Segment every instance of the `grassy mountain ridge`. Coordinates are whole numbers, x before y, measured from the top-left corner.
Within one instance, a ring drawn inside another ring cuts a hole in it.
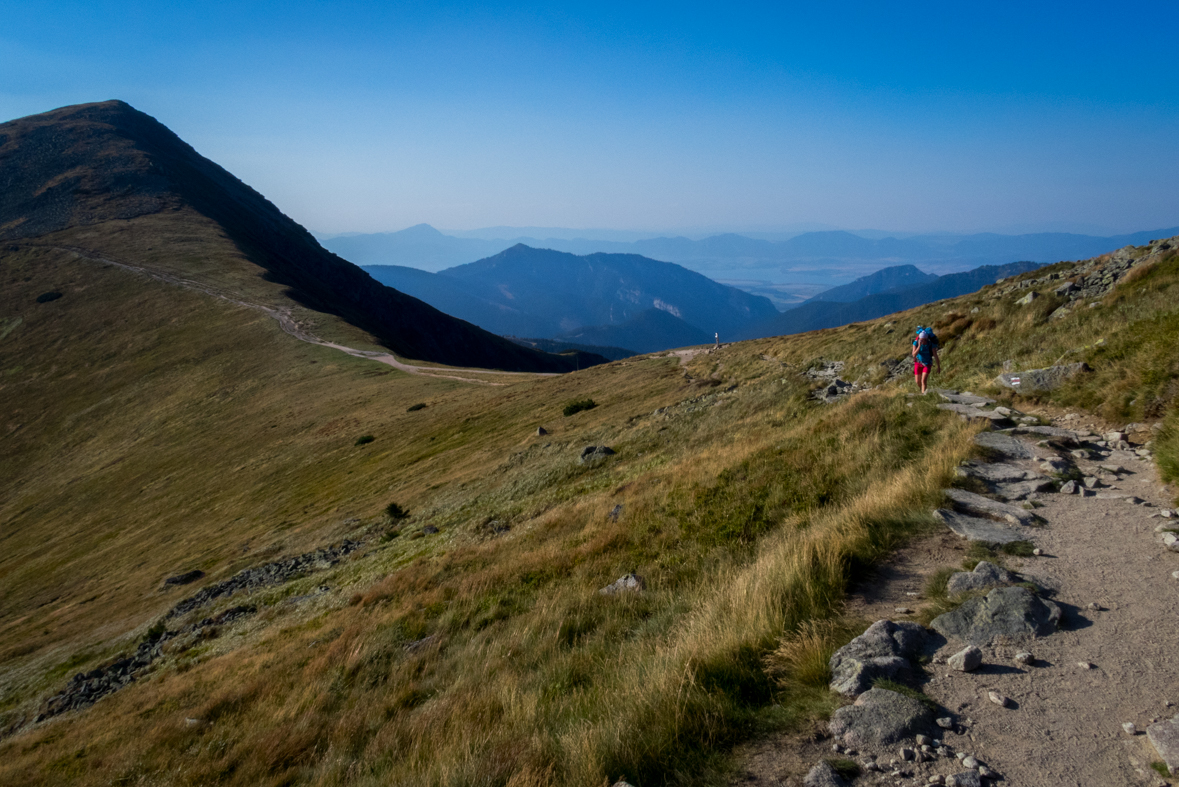
[[[153,227],[170,216],[183,225],[179,231],[200,231],[190,222],[192,212],[212,222],[201,229],[232,243],[237,254],[205,269],[205,275],[225,277],[229,266],[240,270],[245,260],[255,276],[279,286],[273,289],[238,275],[233,286],[246,288],[246,293],[282,297],[360,328],[397,353],[420,360],[532,371],[562,371],[576,367],[575,361],[525,349],[452,318],[412,298],[378,284],[368,274],[323,249],[312,236],[263,197],[216,164],[204,158],[156,120],[118,101],[68,107],[0,124],[0,167],[4,188],[0,189],[0,239],[19,240],[85,227],[125,227],[119,222],[156,218]]]
[[[293,340],[251,312],[144,281],[135,314],[108,315],[95,289],[113,273],[45,248],[4,254],[4,319],[23,318],[0,342],[5,399],[18,403],[7,430],[4,472],[21,480],[0,503],[0,519],[14,523],[0,564],[5,600],[0,687],[0,781],[29,784],[155,781],[176,784],[594,784],[625,775],[633,784],[704,783],[724,772],[726,747],[761,729],[801,724],[832,701],[827,695],[779,691],[760,665],[780,634],[838,613],[848,577],[923,525],[941,484],[970,449],[970,429],[926,399],[908,400],[909,381],[887,382],[885,362],[905,357],[909,324],[936,324],[944,340],[945,385],[984,391],[1005,360],[1033,369],[1067,356],[1095,369],[1046,398],[1058,404],[1090,407],[1114,424],[1174,412],[1179,258],[1160,246],[1134,252],[1148,261],[1105,297],[1056,319],[1056,265],[968,295],[856,325],[737,344],[684,359],[656,355],[496,388],[405,375]],[[365,538],[365,547],[343,563],[280,585],[214,602],[171,626],[250,602],[258,611],[198,642],[176,638],[152,673],[85,710],[33,725],[31,714],[75,672],[92,669],[131,647],[177,599],[238,569],[345,537]],[[845,361],[844,376],[880,387],[830,407],[808,400],[810,382],[800,374],[819,357]],[[629,570],[646,577],[644,593],[609,599],[596,591]],[[37,593],[14,567],[28,560],[55,562]],[[160,590],[162,578],[195,566],[208,572],[197,585]],[[62,556],[70,523],[100,547]],[[578,462],[584,445],[610,445],[618,452],[598,465]],[[136,366],[136,374],[107,374],[101,360],[109,355]],[[565,419],[562,403],[589,397],[600,406]],[[391,500],[409,509],[410,518],[394,522],[382,512]],[[206,345],[204,319],[221,327],[221,341]],[[55,286],[64,297],[37,305],[35,295]],[[1031,288],[1042,294],[1030,307],[1015,302]],[[103,325],[78,347],[78,327]],[[132,342],[156,341],[150,354]]]

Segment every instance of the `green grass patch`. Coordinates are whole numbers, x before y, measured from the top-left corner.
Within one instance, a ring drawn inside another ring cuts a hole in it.
[[[587,411],[595,408],[599,405],[591,398],[584,398],[570,401],[564,405],[563,411],[563,415],[568,417],[580,412]]]
[[[932,711],[936,711],[940,710],[941,706],[931,698],[922,692],[904,684],[894,681],[886,679],[878,679],[873,682],[873,687],[887,690],[895,692],[916,700],[920,702]]]

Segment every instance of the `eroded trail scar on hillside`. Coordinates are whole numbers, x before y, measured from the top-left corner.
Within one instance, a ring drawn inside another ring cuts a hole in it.
[[[355,357],[363,358],[383,363],[406,373],[484,385],[501,386],[505,383],[440,373],[440,369],[409,364],[399,360],[392,352],[365,351],[322,340],[299,326],[289,309],[274,308],[243,300],[230,292],[205,284],[141,266],[119,261],[80,247],[33,244],[43,247],[70,253],[82,259],[111,265],[152,278],[163,283],[201,292],[246,308],[259,311],[274,319],[285,333],[303,342],[331,348]],[[555,376],[555,373],[506,371],[465,368],[448,368],[447,371],[461,372],[465,374],[493,374],[498,375]]]

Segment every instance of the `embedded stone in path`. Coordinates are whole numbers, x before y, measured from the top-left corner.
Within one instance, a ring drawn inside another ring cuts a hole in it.
[[[1051,491],[1055,488],[1056,482],[1049,478],[1040,476],[1031,480],[997,484],[993,487],[995,494],[1006,500],[1010,501],[1027,499],[1038,493]]]
[[[875,680],[883,678],[893,680],[907,676],[912,668],[910,660],[915,656],[925,643],[926,631],[917,623],[880,620],[833,654],[829,663],[832,674],[831,689],[846,696],[855,696],[869,690]]]
[[[1153,746],[1172,774],[1179,773],[1179,715],[1169,720],[1165,720],[1151,725],[1147,729],[1147,736]]]
[[[1013,434],[1017,434],[1040,435],[1055,438],[1066,441],[1071,441],[1075,442],[1080,440],[1080,436],[1076,431],[1057,427],[1034,425],[1022,425],[1014,428],[1009,431]]]
[[[970,491],[956,488],[949,488],[944,491],[945,496],[951,500],[957,507],[968,513],[983,516],[993,516],[1000,517],[1014,524],[1029,526],[1036,524],[1037,518],[1034,514],[1022,508],[988,498]]]
[[[993,520],[970,516],[944,509],[934,510],[934,516],[942,521],[954,532],[970,541],[1004,544],[1028,539],[1027,532]]]
[[[845,787],[846,783],[834,769],[830,764],[825,761],[821,761],[812,768],[805,778],[803,783],[804,787]]]
[[[981,775],[978,771],[968,770],[946,777],[945,783],[947,787],[982,787],[983,784]]]
[[[937,389],[936,393],[948,402],[953,404],[976,405],[986,405],[995,404],[994,400],[988,398],[967,393],[960,393],[956,391],[945,389]]]
[[[874,687],[860,696],[853,705],[843,707],[834,712],[829,725],[830,732],[845,744],[858,749],[888,747],[919,734],[935,735],[936,730],[932,713],[921,702],[896,692]]]
[[[1056,631],[1061,614],[1060,608],[1052,602],[1040,599],[1024,587],[996,588],[985,596],[970,599],[957,608],[934,619],[930,626],[944,636],[980,646],[1001,642],[1005,643],[1020,642],[1048,635]]]
[[[938,404],[937,408],[957,413],[963,420],[984,420],[989,422],[993,428],[1011,427],[1013,423],[1009,418],[991,410],[980,409],[972,405],[960,404]]]
[[[1003,463],[991,463],[971,461],[955,469],[956,474],[961,477],[974,477],[990,483],[999,483],[1029,480],[1036,478],[1038,474],[1013,464]]]
[[[994,381],[997,385],[1022,393],[1051,391],[1057,388],[1065,382],[1083,371],[1089,371],[1089,367],[1083,362],[1038,369],[1028,370],[1020,372],[1005,372],[996,377]]]
[[[961,572],[953,574],[948,581],[946,587],[947,593],[956,594],[977,590],[983,590],[1016,582],[1015,576],[1009,572],[987,561],[980,561],[972,572]]]
[[[1033,459],[1037,456],[1028,443],[1011,435],[999,432],[983,432],[975,436],[974,442],[982,447],[990,449],[1012,459]]]

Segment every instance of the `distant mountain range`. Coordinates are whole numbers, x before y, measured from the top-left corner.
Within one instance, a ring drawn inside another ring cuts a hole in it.
[[[1040,267],[1040,263],[1016,262],[1000,266],[983,266],[967,272],[935,277],[930,281],[910,288],[880,291],[850,302],[838,302],[826,299],[825,293],[799,307],[777,315],[740,333],[738,339],[749,339],[792,334],[833,327],[875,318],[947,298],[955,297],[975,291],[998,280]],[[868,289],[894,279],[889,273],[898,269],[886,269],[839,289],[845,293]],[[901,277],[916,280],[921,279],[905,270]]]
[[[366,268],[376,280],[423,300],[448,313],[502,335],[627,348],[640,353],[711,341],[716,333],[728,338],[778,313],[769,300],[714,281],[678,265],[634,255],[600,253],[582,256],[518,244],[489,258],[433,273],[400,266],[370,266]]]
[[[326,247],[362,265],[401,265],[433,271],[490,256],[517,243],[582,255],[600,252],[637,254],[662,261],[673,262],[720,279],[760,278],[775,282],[824,280],[837,285],[887,266],[918,265],[927,272],[945,274],[987,265],[1000,265],[1019,260],[1049,262],[1090,257],[1120,247],[1179,234],[1179,226],[1107,237],[1062,233],[1040,233],[1019,235],[979,234],[930,234],[907,237],[867,237],[844,231],[806,232],[784,240],[757,239],[737,234],[722,234],[696,240],[680,237],[658,237],[629,241],[588,238],[509,236],[512,228],[503,228],[505,238],[452,237],[424,224],[397,232],[330,237],[323,241]]]

